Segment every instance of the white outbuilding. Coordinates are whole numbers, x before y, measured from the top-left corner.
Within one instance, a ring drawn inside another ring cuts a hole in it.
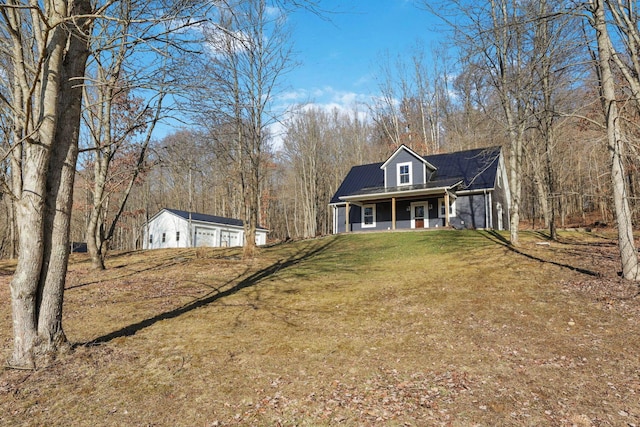
[[[228,247],[243,246],[245,241],[243,224],[242,220],[173,209],[164,208],[152,217],[144,227],[143,236],[143,249],[176,248],[201,247]],[[268,230],[258,226],[256,233],[256,245],[265,245]]]

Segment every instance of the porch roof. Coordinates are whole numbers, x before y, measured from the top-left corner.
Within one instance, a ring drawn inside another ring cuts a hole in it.
[[[350,202],[360,202],[384,199],[389,199],[393,197],[406,197],[427,196],[439,194],[443,194],[448,191],[451,191],[462,184],[464,180],[461,178],[448,178],[450,179],[435,180],[422,184],[406,186],[390,187],[381,186],[364,188],[354,193],[338,197],[341,201]]]

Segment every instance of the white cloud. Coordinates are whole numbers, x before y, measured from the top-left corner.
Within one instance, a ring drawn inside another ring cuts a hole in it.
[[[267,6],[265,10],[266,10],[266,15],[269,17],[275,18],[279,18],[283,16],[283,12],[282,11],[279,7],[271,6]]]
[[[339,90],[329,86],[326,86],[321,88],[301,89],[292,90],[281,94],[277,100],[277,104],[294,106],[292,105],[301,104],[319,107],[326,110],[336,108],[340,110],[353,110],[355,106],[370,103],[372,96],[370,94]]]
[[[370,94],[339,90],[329,86],[318,88],[292,90],[281,94],[276,101],[277,105],[277,109],[284,112],[284,116],[281,123],[275,123],[270,126],[269,129],[273,139],[273,145],[276,150],[281,148],[286,129],[285,123],[294,114],[295,108],[301,108],[304,112],[316,108],[328,112],[336,111],[341,114],[346,114],[352,117],[357,114],[358,119],[362,121],[368,121],[370,117],[368,105],[372,103],[373,95]]]
[[[277,97],[277,101],[281,103],[295,103],[304,102],[304,100],[309,98],[307,91],[303,89],[294,90],[285,92],[281,94]]]

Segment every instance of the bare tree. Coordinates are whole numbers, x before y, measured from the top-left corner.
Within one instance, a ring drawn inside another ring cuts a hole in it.
[[[54,356],[67,342],[62,326],[62,304],[69,249],[69,233],[83,94],[83,86],[95,21],[102,18],[111,19],[107,15],[114,2],[97,4],[84,0],[52,1],[45,4],[11,0],[0,5],[0,52],[7,57],[10,72],[6,75],[13,92],[3,95],[0,99],[11,111],[11,185],[3,181],[2,188],[9,189],[15,205],[19,247],[18,263],[11,285],[14,344],[9,365],[19,368],[32,368],[38,365],[43,356]],[[182,9],[178,4],[167,3],[165,8],[154,9],[154,13],[163,15],[156,20],[173,20]]]
[[[93,183],[91,208],[87,223],[87,247],[95,269],[105,269],[104,260],[107,249],[134,185],[142,170],[152,133],[163,112],[163,101],[169,89],[168,80],[171,74],[170,57],[170,47],[175,45],[176,33],[181,32],[190,24],[176,25],[171,21],[163,22],[149,17],[144,9],[134,9],[134,4],[129,0],[122,0],[113,7],[113,13],[117,20],[105,20],[98,23],[92,45],[92,60],[89,65],[90,83],[85,86],[86,107],[84,117],[89,142],[86,180]],[[144,57],[145,68],[137,67],[134,73],[130,66]],[[109,215],[109,205],[115,208],[113,213]],[[119,165],[118,170],[113,170],[115,163]],[[119,197],[113,197],[117,190]]]
[[[564,123],[563,116],[567,116],[572,109],[572,97],[569,88],[575,85],[577,78],[581,75],[578,54],[583,53],[579,49],[580,37],[576,30],[580,27],[576,18],[572,15],[563,13],[562,2],[545,0],[530,3],[530,14],[532,18],[532,31],[531,42],[536,60],[533,64],[533,86],[531,107],[532,111],[532,127],[537,131],[532,134],[533,142],[527,152],[527,156],[533,165],[534,176],[533,180],[537,189],[538,198],[551,239],[556,239],[556,220],[558,208],[562,208],[562,198],[558,191],[557,166],[555,160],[555,154],[557,143],[557,134]]]
[[[307,238],[316,236],[318,224],[319,204],[319,183],[322,171],[324,171],[322,154],[327,151],[323,138],[328,129],[327,117],[317,108],[297,114],[288,126],[288,130],[283,143],[283,147],[288,163],[295,171],[296,179],[290,182],[294,187],[294,198],[301,203],[303,226],[302,236]]]
[[[452,151],[465,149],[486,147],[492,145],[502,145],[506,144],[503,127],[493,119],[495,107],[491,106],[495,99],[483,73],[474,64],[467,61],[461,60],[458,74],[452,82],[451,89],[455,96],[456,101],[451,103],[445,114],[443,124],[447,149]]]
[[[616,94],[616,85],[611,65],[616,57],[609,31],[606,18],[605,0],[590,0],[588,7],[589,20],[595,32],[597,51],[594,56],[597,67],[599,79],[601,100],[606,122],[608,148],[610,156],[611,179],[618,232],[618,244],[621,257],[623,277],[633,280],[638,280],[639,274],[638,258],[633,235],[632,217],[629,205],[624,160],[624,141],[620,121],[621,121]],[[635,91],[631,85],[635,98],[640,92]],[[617,65],[625,67],[618,59]],[[628,82],[635,81],[632,77]],[[616,9],[611,9],[615,14]]]
[[[4,257],[15,258],[17,253],[15,230],[16,230],[14,218],[14,206],[10,188],[11,182],[11,169],[10,165],[12,141],[12,136],[10,114],[9,110],[6,105],[0,102],[0,207],[0,258]],[[0,66],[0,75],[5,75],[9,71],[5,68]],[[0,86],[0,97],[2,93],[10,88]]]
[[[443,141],[442,126],[443,117],[449,103],[448,92],[446,86],[447,76],[445,71],[439,69],[439,63],[444,60],[442,51],[432,51],[435,60],[428,62],[424,46],[417,44],[408,62],[401,54],[393,63],[388,59],[381,61],[379,84],[380,96],[375,98],[370,108],[373,119],[380,131],[381,136],[392,151],[402,143],[419,152],[426,154],[438,152]]]
[[[302,105],[297,109],[289,120],[285,123],[286,131],[282,146],[277,156],[277,168],[271,184],[278,195],[270,220],[274,227],[274,237],[310,237],[331,233],[333,224],[332,215],[328,203],[349,170],[353,166],[381,160],[385,151],[371,139],[372,127],[357,108],[342,111],[335,109],[327,111],[317,106]]]
[[[507,156],[511,194],[510,217],[510,240],[512,245],[518,245],[521,200],[522,196],[523,157],[527,130],[530,124],[531,105],[537,82],[533,73],[534,68],[540,60],[540,52],[535,49],[531,40],[536,16],[532,14],[534,2],[511,0],[493,0],[474,4],[456,0],[446,3],[439,3],[440,9],[426,2],[425,6],[445,21],[453,31],[455,44],[467,66],[475,68],[492,91],[490,95],[499,102],[499,114],[492,114],[493,119],[502,125],[508,141]]]
[[[1,99],[12,111],[12,175],[11,196],[15,201],[20,253],[11,286],[14,344],[9,366],[21,368],[34,368],[39,357],[56,353],[66,340],[62,325],[62,303],[69,248],[68,236],[82,97],[81,85],[89,52],[88,41],[92,21],[88,17],[93,11],[91,3],[85,0],[53,1],[47,6],[10,0],[0,6],[0,51],[9,56],[11,74],[7,76],[13,90],[10,96]]]
[[[277,114],[272,107],[273,100],[282,78],[292,65],[290,37],[285,25],[285,16],[271,8],[266,0],[248,0],[217,4],[217,24],[204,29],[205,38],[209,51],[202,68],[197,73],[196,96],[191,97],[200,112],[198,116],[202,123],[206,123],[212,142],[233,167],[235,181],[243,196],[243,210],[241,218],[244,222],[245,240],[244,253],[247,258],[254,254],[256,228],[260,220],[261,204],[261,191],[266,174],[265,166],[270,154],[270,137],[268,129],[277,119]]]

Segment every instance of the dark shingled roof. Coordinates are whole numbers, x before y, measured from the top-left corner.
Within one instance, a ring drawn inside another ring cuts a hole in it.
[[[492,147],[488,148],[475,149],[451,153],[431,155],[422,157],[427,161],[438,168],[430,181],[450,182],[462,180],[463,182],[459,189],[464,190],[492,189],[494,187],[501,147]],[[329,203],[341,203],[340,197],[343,196],[369,193],[370,189],[384,187],[384,172],[381,168],[383,162],[356,166],[351,169]]]
[[[212,215],[191,212],[191,220],[195,221],[211,223],[234,226],[243,227],[243,221],[236,219],[223,217]],[[175,209],[164,208],[168,211],[188,220],[189,218],[189,212]],[[262,227],[258,225],[257,229],[266,230]]]

